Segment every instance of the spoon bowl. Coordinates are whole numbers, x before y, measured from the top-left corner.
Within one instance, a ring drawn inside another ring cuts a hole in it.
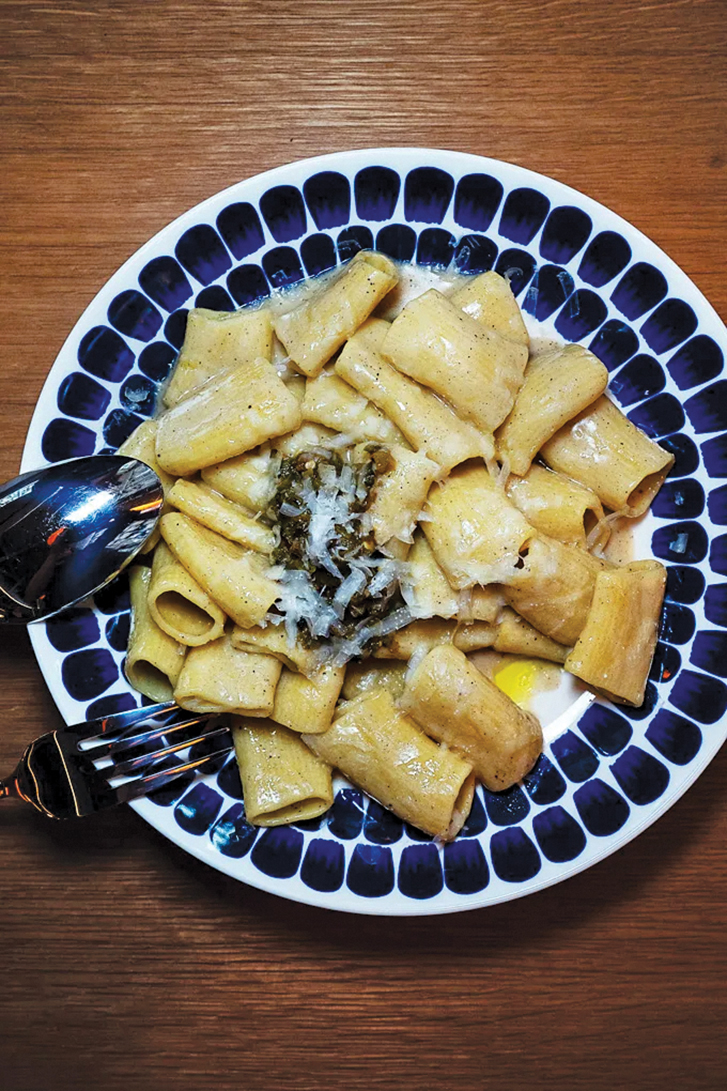
[[[47,618],[89,596],[112,580],[139,552],[155,528],[163,502],[162,486],[154,470],[135,458],[99,454],[61,462],[24,474],[0,487],[0,621],[24,623]]]

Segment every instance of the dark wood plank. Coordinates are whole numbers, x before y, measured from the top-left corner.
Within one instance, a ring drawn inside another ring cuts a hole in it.
[[[727,757],[720,753],[693,790],[641,837],[597,867],[537,896],[457,917],[405,920],[357,918],[299,907],[234,883],[182,854],[128,811],[76,825],[51,824],[25,809],[4,805],[0,823],[0,947],[5,975],[0,1011],[0,1085],[8,1089],[245,1088],[496,1088],[723,1088],[727,902]],[[228,184],[292,159],[352,147],[411,144],[476,151],[542,171],[599,199],[647,233],[691,275],[720,313],[727,314],[727,139],[723,112],[727,73],[727,26],[721,0],[650,4],[588,0],[326,2],[78,0],[6,2],[0,5],[0,332],[0,477],[15,473],[30,415],[50,364],[83,307],[121,262],[173,217]],[[29,738],[59,722],[23,634],[0,630],[0,759],[8,770]]]

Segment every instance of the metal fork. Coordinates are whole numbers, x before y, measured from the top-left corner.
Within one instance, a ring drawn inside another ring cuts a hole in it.
[[[186,713],[171,701],[111,715],[42,735],[28,747],[14,772],[6,780],[0,780],[0,799],[14,797],[30,803],[43,814],[58,819],[86,815],[141,797],[192,771],[204,771],[205,767],[232,749],[232,740],[228,727],[213,715]],[[177,762],[174,756],[203,742],[206,748],[204,754],[188,755]],[[124,778],[122,784],[111,783]]]

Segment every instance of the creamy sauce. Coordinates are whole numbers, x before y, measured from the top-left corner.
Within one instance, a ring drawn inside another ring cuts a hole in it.
[[[636,556],[634,541],[640,526],[647,517],[643,516],[637,519],[622,518],[611,524],[611,535],[607,544],[603,551],[603,556],[613,563],[620,565],[626,564],[634,560]]]
[[[449,295],[472,278],[446,270],[434,270],[428,267],[415,265],[408,263],[396,263],[400,276],[399,283],[385,298],[373,314],[377,317],[390,321],[395,319],[407,303],[431,289],[435,289],[445,295]]]

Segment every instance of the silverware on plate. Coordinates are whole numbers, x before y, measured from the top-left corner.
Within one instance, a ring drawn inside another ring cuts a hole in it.
[[[171,701],[111,715],[42,735],[29,746],[11,776],[0,782],[0,798],[18,798],[30,803],[43,814],[57,819],[88,815],[115,805],[136,799],[166,785],[185,773],[200,771],[231,750],[233,745],[229,729],[217,716],[185,712]]]
[[[91,595],[116,577],[142,548],[157,524],[163,501],[162,485],[153,469],[137,459],[115,455],[95,455],[55,463],[0,485],[0,622],[27,623],[47,618]]]

